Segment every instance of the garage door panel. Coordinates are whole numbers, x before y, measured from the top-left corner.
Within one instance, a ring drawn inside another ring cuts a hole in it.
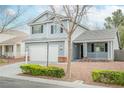
[[[29,50],[30,48],[29,52],[30,50],[30,60],[33,61],[47,61],[47,53],[46,44],[42,44],[40,45],[34,45],[30,46]]]
[[[29,49],[30,61],[35,62],[33,63],[37,62],[35,63],[39,62],[37,63],[41,62],[45,62],[46,64],[47,60],[47,44],[45,43],[41,44],[37,44],[35,46],[35,44],[30,46]],[[49,63],[53,63],[58,62],[58,44],[54,43],[49,43],[49,48],[48,53],[49,51],[48,55],[48,59]]]
[[[50,44],[49,47],[49,61],[52,62],[57,62],[58,60],[58,45],[56,44]]]

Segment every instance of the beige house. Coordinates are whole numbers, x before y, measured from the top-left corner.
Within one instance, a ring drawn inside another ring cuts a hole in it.
[[[25,53],[25,43],[23,41],[27,36],[27,34],[23,32],[19,31],[12,30],[10,31],[4,32],[0,34],[0,57],[4,57],[19,58],[24,57]]]

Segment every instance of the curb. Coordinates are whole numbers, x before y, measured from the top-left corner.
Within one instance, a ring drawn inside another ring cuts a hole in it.
[[[83,81],[79,80],[73,81],[74,82],[64,81],[52,80],[48,79],[38,78],[29,77],[23,76],[19,76],[16,75],[12,76],[2,76],[5,77],[17,79],[26,80],[34,82],[43,83],[57,85],[70,88],[103,88],[100,86],[91,85],[83,84]]]

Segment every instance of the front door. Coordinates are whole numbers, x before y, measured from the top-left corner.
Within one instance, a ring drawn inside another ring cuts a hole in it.
[[[80,58],[83,58],[83,45],[81,43],[80,48]]]

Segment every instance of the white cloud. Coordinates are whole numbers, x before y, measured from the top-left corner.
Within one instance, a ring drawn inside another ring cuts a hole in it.
[[[12,16],[16,14],[16,13],[13,9],[9,8],[8,7],[5,11],[6,14],[10,16]]]

